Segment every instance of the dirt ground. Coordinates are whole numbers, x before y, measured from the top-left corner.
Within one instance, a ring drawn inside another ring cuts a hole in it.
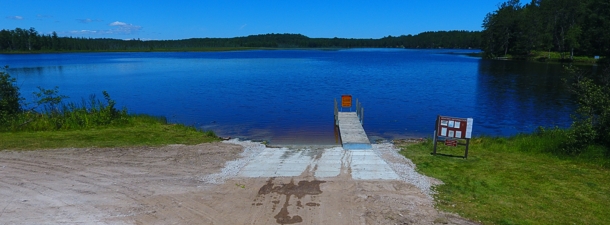
[[[400,181],[353,180],[349,173],[319,181],[306,172],[297,177],[255,178],[227,177],[224,183],[217,184],[204,181],[203,177],[220,172],[228,161],[239,159],[243,146],[225,143],[213,143],[193,146],[174,145],[163,147],[67,149],[29,151],[0,151],[0,224],[256,224],[476,224],[457,216],[437,211],[433,206],[433,201],[414,185]]]

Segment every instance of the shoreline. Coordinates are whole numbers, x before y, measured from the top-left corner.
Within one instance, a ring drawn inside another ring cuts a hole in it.
[[[143,50],[110,50],[88,51],[81,51],[77,50],[69,51],[26,51],[0,52],[0,54],[14,55],[23,54],[50,54],[73,53],[132,53],[175,52],[219,52],[242,51],[271,50],[308,50],[331,51],[346,49],[394,49],[417,50],[481,50],[479,49],[453,48],[444,48],[440,49],[434,48],[407,48],[385,47],[341,47],[319,48],[286,48],[280,47],[276,48],[268,47],[203,47],[201,48],[190,48],[184,49],[178,48]],[[480,53],[474,53],[475,57]]]

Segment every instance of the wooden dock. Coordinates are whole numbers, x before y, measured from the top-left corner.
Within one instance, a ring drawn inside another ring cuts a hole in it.
[[[356,112],[338,112],[338,108],[336,106],[336,100],[335,102],[335,124],[339,127],[339,131],[343,148],[347,150],[363,150],[372,148],[371,144],[368,138],[362,125],[362,117],[363,111],[358,102]]]

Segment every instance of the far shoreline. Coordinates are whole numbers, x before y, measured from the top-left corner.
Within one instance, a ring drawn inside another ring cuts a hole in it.
[[[96,53],[166,53],[170,52],[183,53],[194,52],[224,52],[247,51],[254,51],[265,50],[269,51],[284,50],[307,51],[307,50],[316,51],[335,51],[351,49],[393,49],[416,50],[467,50],[478,51],[480,52],[462,53],[449,52],[445,54],[463,55],[470,57],[493,60],[516,61],[525,61],[541,63],[571,63],[581,65],[596,65],[600,59],[597,59],[586,56],[574,56],[574,60],[557,58],[554,57],[548,58],[537,55],[538,57],[531,56],[529,57],[508,55],[503,57],[485,58],[484,53],[481,49],[475,48],[413,48],[387,47],[362,47],[346,48],[342,47],[330,48],[282,48],[260,47],[204,47],[200,48],[188,48],[184,49],[180,48],[156,49],[150,50],[110,50],[88,51],[73,50],[69,51],[20,51],[0,52],[0,55],[12,55],[45,54]],[[559,53],[553,52],[554,55]]]
[[[87,51],[76,50],[64,51],[18,51],[0,52],[0,54],[12,55],[25,54],[50,54],[73,53],[130,53],[163,52],[220,52],[243,51],[270,50],[308,50],[331,51],[350,49],[394,49],[417,50],[476,50],[480,51],[480,49],[454,48],[411,48],[389,47],[357,47],[349,48],[341,47],[319,48],[287,48],[255,47],[204,47],[200,48],[184,48],[186,49],[178,48],[159,49],[147,50],[140,50],[136,49],[132,50],[109,50]],[[470,53],[474,56],[480,56],[480,53]]]

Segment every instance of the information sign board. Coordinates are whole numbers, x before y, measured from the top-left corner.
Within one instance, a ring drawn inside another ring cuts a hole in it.
[[[464,139],[471,139],[472,129],[473,118],[457,118],[453,117],[439,116],[438,120],[440,121],[437,125],[437,136],[453,138]]]
[[[443,142],[447,146],[457,147],[458,145],[465,146],[465,151],[464,158],[467,158],[468,154],[469,143],[472,135],[473,118],[461,118],[445,116],[441,116],[439,115],[436,121],[434,137],[434,150],[433,154],[436,155],[437,149],[437,142]],[[459,140],[465,140],[465,145],[463,142],[459,142]]]
[[[341,100],[341,106],[345,108],[348,108],[352,107],[352,96],[350,95],[342,95]]]

